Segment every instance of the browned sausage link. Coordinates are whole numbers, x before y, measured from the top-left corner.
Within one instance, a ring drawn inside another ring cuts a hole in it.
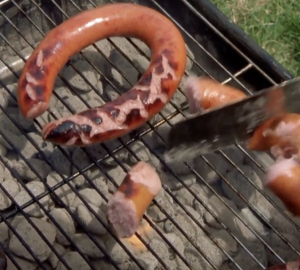
[[[282,156],[289,159],[292,155],[296,155],[299,151],[300,141],[300,115],[292,113],[284,113],[286,114],[281,114],[267,121],[256,129],[252,137],[248,143],[248,149],[252,150],[261,151],[266,151],[270,150],[274,156]]]
[[[247,96],[241,91],[232,87],[227,85],[223,85],[211,79],[203,77],[189,76],[186,81],[185,86],[185,90],[188,102],[189,102],[189,109],[191,113],[195,113],[201,111],[218,107],[240,100]]]
[[[132,89],[115,100],[102,106],[48,123],[43,128],[42,135],[45,140],[58,144],[83,146],[122,136],[141,125],[162,109],[171,98],[179,85],[186,66],[186,48],[182,35],[171,21],[155,10],[135,4],[123,4],[111,4],[82,12],[66,21],[49,32],[46,37],[42,40],[27,61],[20,78],[18,86],[18,101],[22,114],[29,119],[33,119],[42,114],[47,110],[55,79],[58,73],[71,56],[92,43],[105,38],[114,36],[135,37],[145,42],[153,52],[150,64],[146,72]]]

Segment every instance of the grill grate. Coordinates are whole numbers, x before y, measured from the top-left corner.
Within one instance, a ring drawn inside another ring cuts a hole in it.
[[[0,232],[0,240],[9,261],[8,269],[79,269],[80,263],[84,269],[216,269],[220,268],[241,269],[265,268],[272,264],[283,263],[299,257],[299,221],[287,213],[281,203],[271,194],[262,188],[259,177],[263,177],[266,168],[273,160],[266,154],[249,153],[244,146],[238,145],[211,155],[200,157],[192,164],[185,164],[180,168],[173,168],[164,162],[161,154],[165,145],[165,130],[175,122],[187,117],[187,108],[181,87],[168,106],[145,126],[123,138],[94,147],[68,149],[58,146],[54,148],[37,139],[41,126],[50,119],[56,119],[63,114],[71,114],[107,101],[131,86],[144,71],[143,62],[150,59],[149,52],[135,39],[112,38],[97,43],[85,50],[73,57],[59,77],[53,95],[53,105],[46,114],[29,123],[20,118],[17,111],[15,87],[22,67],[36,44],[48,30],[82,10],[113,1],[90,0],[86,1],[3,1],[3,5],[10,4],[18,13],[1,12],[0,54],[0,83],[2,87],[0,141],[4,180],[0,184],[2,205]],[[189,20],[178,20],[182,15],[164,1],[145,0],[138,3],[155,8],[172,19],[183,34],[190,50],[188,67],[185,74],[205,74],[223,83],[227,83],[249,93],[277,83],[223,35],[186,0],[176,1],[188,12]],[[143,221],[151,226],[151,235],[141,232],[135,234],[148,251],[141,255],[141,250],[136,250],[134,245],[115,237],[105,218],[101,214],[110,195],[109,191],[115,190],[130,164],[145,158],[159,168],[164,182],[164,192],[154,200]],[[32,231],[36,231],[48,248],[38,246],[28,239],[30,225]],[[98,195],[95,200],[104,202],[98,208],[83,191],[83,187],[93,189]],[[210,35],[221,41],[226,57],[222,56],[222,51],[208,40]],[[194,33],[192,18],[197,26],[202,25],[207,39]],[[99,66],[102,60],[114,69],[114,74],[107,72],[107,66]],[[94,73],[82,71],[79,63],[92,69]],[[72,226],[60,215],[72,218],[76,224]],[[58,229],[53,234],[46,224],[52,224]],[[8,186],[9,179],[18,183],[17,187]],[[244,189],[252,189],[249,196]],[[77,106],[72,106],[70,100],[75,101]],[[42,189],[37,182],[45,184]],[[191,25],[188,29],[181,25]]]

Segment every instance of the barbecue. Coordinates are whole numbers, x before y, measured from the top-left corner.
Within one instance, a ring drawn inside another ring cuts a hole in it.
[[[275,161],[269,153],[247,151],[244,145],[235,145],[214,153],[198,157],[191,162],[173,165],[163,159],[168,129],[177,122],[189,117],[187,102],[182,87],[188,75],[194,74],[198,76],[205,75],[243,91],[246,95],[292,78],[290,74],[250,40],[242,35],[240,30],[231,25],[229,33],[227,27],[232,24],[207,0],[177,0],[173,2],[160,0],[123,1],[95,0],[39,0],[6,0],[0,2],[0,109],[1,113],[0,138],[0,167],[1,171],[0,188],[0,269],[4,267],[4,255],[7,260],[7,269],[95,269],[156,269],[263,269],[294,261],[294,267],[298,267],[300,244],[298,240],[300,219],[293,216],[276,196],[262,185],[266,170]],[[163,110],[137,129],[122,137],[102,143],[85,147],[65,147],[42,141],[41,130],[47,123],[112,101],[132,87],[142,76],[148,67],[151,56],[149,48],[139,39],[115,37],[105,39],[85,48],[69,60],[56,79],[48,110],[33,121],[24,119],[17,104],[17,83],[26,61],[47,32],[67,19],[83,11],[102,5],[119,2],[137,3],[159,11],[175,24],[185,39],[187,54],[187,65],[181,82],[173,97]],[[107,218],[107,203],[116,191],[132,167],[139,162],[144,162],[156,168],[163,187],[149,206],[138,227],[136,235],[126,238],[118,238]]]

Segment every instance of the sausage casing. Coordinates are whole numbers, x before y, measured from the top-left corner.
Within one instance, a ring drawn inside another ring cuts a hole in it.
[[[58,73],[73,54],[99,40],[113,36],[134,37],[144,41],[152,51],[151,61],[148,69],[133,88],[115,100],[93,109],[86,110],[80,113],[54,121],[45,125],[42,131],[43,139],[58,144],[83,146],[100,142],[122,136],[137,128],[161,110],[172,97],[180,83],[186,66],[186,48],[182,35],[172,22],[160,13],[150,8],[134,4],[118,3],[120,4],[111,4],[84,11],[69,19],[50,31],[38,45],[26,63],[19,80],[18,87],[18,101],[22,114],[29,119],[33,119],[45,112],[48,106],[55,80]]]
[[[223,85],[209,78],[203,77],[190,76],[186,81],[185,86],[185,90],[187,98],[189,103],[189,107],[190,113],[195,113],[201,111],[218,107],[240,100],[247,96],[241,91],[232,87],[227,85]]]

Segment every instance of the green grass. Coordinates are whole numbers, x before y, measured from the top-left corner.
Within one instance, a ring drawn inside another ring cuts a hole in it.
[[[211,0],[217,7],[250,36],[263,48],[295,76],[300,76],[300,0]]]

